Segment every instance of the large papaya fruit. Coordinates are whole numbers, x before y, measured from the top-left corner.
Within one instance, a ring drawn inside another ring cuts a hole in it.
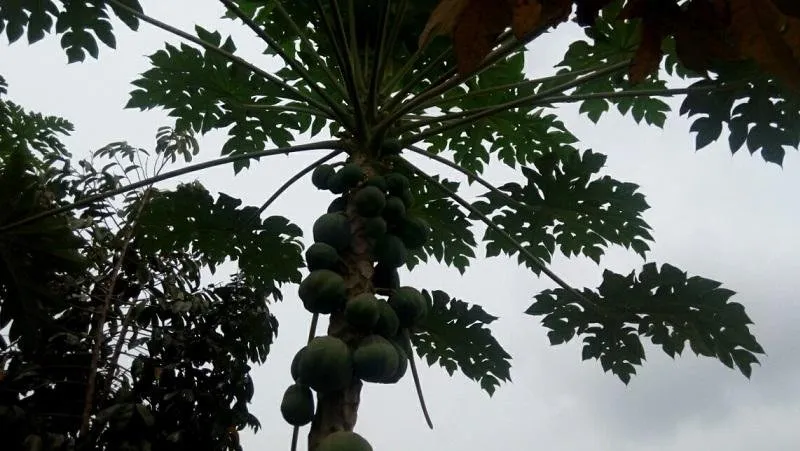
[[[285,392],[280,406],[280,410],[283,417],[288,423],[294,426],[302,426],[311,422],[314,415],[314,398],[310,388],[304,385],[295,383],[289,386]]]
[[[353,365],[351,351],[345,342],[338,338],[330,336],[319,336],[311,340],[300,359],[298,371],[299,379],[318,392],[325,392],[341,390],[348,386],[353,377]]]
[[[329,314],[337,310],[343,306],[346,301],[346,288],[344,279],[338,274],[330,270],[324,269],[319,269],[311,272],[299,285],[298,294],[306,309],[312,313],[325,314]]]

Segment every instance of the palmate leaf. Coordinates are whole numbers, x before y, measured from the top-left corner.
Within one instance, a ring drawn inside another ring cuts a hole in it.
[[[494,114],[442,132],[427,139],[428,151],[437,153],[447,150],[454,152],[454,161],[466,169],[480,174],[493,155],[511,167],[529,163],[537,156],[572,144],[578,141],[553,114],[544,114],[540,111],[532,112],[535,106],[531,105]],[[485,71],[473,82],[467,84],[469,88],[454,89],[443,96],[438,103],[446,114],[461,111],[477,111],[489,105],[499,104],[534,93],[534,84],[494,91],[478,95],[479,91],[522,81],[523,77],[524,58],[522,53],[518,53]]]
[[[257,207],[241,207],[242,201],[222,193],[215,199],[200,183],[182,184],[175,191],[155,192],[144,209],[137,226],[137,244],[142,251],[152,255],[181,249],[191,253],[197,260],[213,269],[229,259],[237,262],[244,281],[263,295],[269,295],[282,300],[280,286],[285,283],[296,283],[300,281],[301,275],[299,270],[303,265],[301,236],[302,230],[282,216],[272,216],[263,220],[251,219],[257,212]],[[129,211],[135,211],[137,204],[130,204]]]
[[[65,119],[55,116],[46,116],[40,113],[27,111],[19,105],[7,99],[0,99],[0,124],[4,124],[0,129],[0,156],[6,157],[13,151],[31,152],[37,154],[36,158],[30,159],[29,162],[43,171],[57,161],[65,162],[69,158],[70,154],[60,140],[61,136],[70,134],[74,129],[73,125]],[[37,160],[41,158],[41,163]]]
[[[116,43],[108,11],[109,6],[114,14],[132,30],[137,30],[139,23],[137,18],[115,6],[96,1],[89,2],[81,1],[60,1],[42,0],[38,1],[22,0],[4,0],[0,5],[0,34],[4,31],[10,43],[14,43],[26,33],[28,42],[32,44],[40,40],[55,27],[55,32],[61,36],[61,45],[68,57],[70,63],[85,60],[87,53],[96,59],[99,54],[98,39],[110,48],[115,48]],[[138,0],[120,0],[120,2],[138,11],[143,11]]]
[[[164,49],[149,56],[153,67],[132,83],[139,88],[132,91],[126,107],[144,110],[159,107],[169,110],[171,116],[176,117],[176,130],[187,129],[204,134],[215,129],[231,127],[228,131],[229,138],[222,148],[222,155],[240,154],[261,150],[270,143],[279,147],[288,146],[298,133],[303,133],[311,127],[313,115],[303,112],[278,112],[267,109],[244,108],[244,105],[256,104],[273,107],[282,101],[280,87],[213,53],[204,52],[185,44],[178,47],[167,44]],[[230,37],[223,42],[218,32],[210,32],[198,26],[196,32],[199,37],[232,53],[237,49]],[[233,163],[236,172],[248,167],[252,158]]]
[[[639,33],[637,21],[624,22],[617,19],[622,7],[622,1],[615,0],[603,9],[594,26],[585,30],[588,40],[575,40],[569,47],[563,59],[557,66],[567,68],[559,71],[561,73],[595,67],[599,68],[623,61],[632,57],[639,42]],[[602,115],[610,110],[611,105],[615,105],[622,115],[630,114],[638,125],[643,120],[649,125],[662,127],[671,108],[663,101],[653,96],[639,96],[604,99],[600,98],[589,99],[581,102],[579,110],[595,123],[599,121]],[[633,85],[626,79],[623,71],[616,75],[598,78],[585,82],[572,91],[573,95],[600,93],[636,89],[661,89],[667,86],[665,82],[652,77]],[[559,83],[556,79],[542,86],[546,89]]]
[[[567,342],[577,335],[583,336],[583,360],[594,358],[599,360],[604,371],[611,371],[627,384],[638,365],[645,359],[645,352],[639,337],[647,337],[672,357],[682,352],[687,342],[695,354],[716,358],[731,369],[735,365],[746,377],[750,377],[753,363],[759,363],[755,354],[763,354],[764,350],[749,331],[748,325],[752,323],[741,304],[728,301],[735,292],[721,287],[721,283],[697,276],[687,277],[686,273],[668,264],[663,264],[660,272],[655,263],[647,263],[637,276],[634,271],[626,276],[606,270],[603,275],[603,281],[597,291],[585,289],[582,294],[597,305],[598,309],[584,305],[565,289],[546,290],[535,297],[536,301],[525,313],[543,317],[542,322],[550,331],[548,335],[553,345]]]
[[[522,173],[528,181],[525,185],[509,183],[498,188],[515,202],[491,190],[482,196],[487,200],[476,201],[473,205],[500,226],[535,255],[548,263],[557,249],[567,257],[583,255],[599,263],[605,247],[614,244],[630,248],[643,257],[649,248],[647,241],[651,241],[650,228],[641,216],[649,206],[635,184],[620,182],[608,176],[596,177],[607,159],[604,155],[587,150],[582,155],[577,151],[564,151],[560,154],[550,153],[534,160],[534,168],[522,167]],[[487,229],[483,239],[487,242],[487,256],[495,256],[504,253],[508,255],[518,254],[518,260],[538,273],[538,268],[520,254],[515,246],[492,229]]]
[[[692,87],[713,86],[741,86],[735,89],[699,91],[690,92],[681,104],[680,113],[690,118],[695,117],[690,130],[696,133],[696,146],[698,150],[717,140],[726,126],[729,132],[728,140],[731,152],[736,153],[744,144],[752,155],[758,151],[765,161],[781,165],[785,154],[785,147],[800,148],[800,97],[772,80],[759,76],[754,71],[750,74],[748,83],[744,84],[738,81],[748,70],[743,67],[731,67],[726,71],[722,70],[717,81],[702,80],[692,83]]]
[[[408,214],[425,220],[430,226],[430,236],[423,247],[409,252],[407,265],[411,270],[421,262],[427,262],[429,257],[433,257],[438,261],[457,268],[462,275],[465,271],[470,261],[475,255],[476,240],[470,228],[471,222],[457,204],[444,193],[421,178],[412,176],[397,166],[395,170],[406,174],[409,179],[414,200],[414,204],[408,209]],[[446,187],[455,192],[460,184],[444,179],[440,180],[439,176],[432,176]]]
[[[479,383],[486,392],[492,395],[501,382],[510,381],[510,356],[492,335],[487,326],[498,318],[484,311],[482,307],[453,298],[443,291],[435,290],[430,292],[422,290],[430,308],[424,321],[411,336],[412,342],[419,356],[425,358],[430,366],[437,362],[452,376],[457,369],[470,379]]]

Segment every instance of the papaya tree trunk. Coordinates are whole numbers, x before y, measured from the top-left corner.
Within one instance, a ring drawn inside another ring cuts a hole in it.
[[[356,424],[362,384],[358,378],[353,377],[349,386],[340,391],[318,393],[316,410],[308,436],[308,451],[315,451],[320,443],[327,435],[339,431],[353,431]],[[363,221],[356,213],[352,201],[348,199],[346,214],[349,220],[353,238],[350,249],[341,255],[346,270],[344,276],[348,299],[360,294],[373,292],[372,277],[374,271],[369,242],[364,234]],[[361,338],[360,334],[348,327],[343,312],[338,311],[331,314],[327,333],[344,341],[351,347]],[[367,176],[375,175],[375,171],[365,156],[354,154],[350,160],[363,167]]]

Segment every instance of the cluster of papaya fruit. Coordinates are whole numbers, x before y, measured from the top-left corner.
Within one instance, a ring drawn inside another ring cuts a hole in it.
[[[286,390],[281,406],[282,415],[287,422],[295,426],[302,426],[312,422],[314,415],[314,392],[321,393],[343,390],[356,378],[365,382],[384,384],[396,383],[404,376],[409,366],[410,348],[407,331],[416,326],[425,318],[428,306],[424,297],[416,288],[400,285],[398,270],[406,261],[408,250],[423,247],[431,231],[426,221],[407,214],[414,201],[409,182],[404,175],[394,172],[368,177],[361,166],[351,162],[343,165],[338,171],[331,165],[319,165],[312,174],[312,183],[318,188],[340,195],[313,225],[314,243],[306,250],[305,257],[309,274],[301,281],[298,292],[305,308],[315,315],[341,313],[349,329],[356,338],[347,341],[331,335],[317,336],[296,353],[291,365],[291,373],[294,383]],[[342,256],[350,252],[354,234],[353,217],[357,217],[363,234],[369,243],[370,260],[373,265],[372,290],[356,294],[348,293]],[[372,451],[370,446],[358,433],[341,432],[327,436],[319,445],[319,451]]]

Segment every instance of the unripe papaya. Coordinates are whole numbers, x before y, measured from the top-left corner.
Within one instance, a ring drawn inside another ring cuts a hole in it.
[[[326,436],[319,444],[316,451],[373,451],[372,446],[360,435],[354,432],[344,431],[336,431]]]
[[[330,203],[328,208],[327,213],[345,212],[347,207],[347,197],[341,196],[336,198]]]
[[[399,326],[399,320],[394,310],[384,301],[379,301],[378,305],[379,307],[379,318],[374,329],[376,333],[386,338],[391,338],[398,334]]]
[[[306,265],[311,272],[319,269],[326,269],[333,270],[337,267],[339,260],[339,256],[335,248],[325,243],[320,242],[312,244],[306,251],[305,254]]]
[[[376,261],[382,264],[396,268],[403,266],[406,262],[408,255],[407,249],[399,237],[391,233],[387,233],[376,242],[374,250],[374,254]]]
[[[352,239],[352,235],[350,229],[350,223],[345,215],[337,213],[326,213],[319,217],[313,224],[312,231],[314,241],[328,244],[338,251],[342,251],[349,247]]]
[[[382,213],[383,217],[389,222],[393,222],[400,223],[406,218],[406,208],[401,198],[395,196],[391,196],[386,199],[386,203]]]
[[[348,300],[345,306],[344,315],[346,322],[355,328],[360,330],[369,331],[373,329],[377,323],[380,316],[380,312],[377,298],[371,293],[362,293]]]
[[[310,388],[301,384],[293,384],[288,387],[284,394],[280,408],[283,418],[290,424],[294,426],[304,426],[312,421],[314,414],[314,398]]]
[[[417,217],[408,217],[399,228],[398,234],[401,238],[408,249],[417,249],[422,247],[428,240],[431,230],[429,224],[424,219]]]
[[[314,186],[321,190],[327,190],[330,177],[335,173],[335,169],[331,166],[326,164],[322,164],[317,166],[312,173],[312,182]]]
[[[390,343],[395,347],[399,357],[399,363],[395,372],[386,378],[377,382],[377,383],[392,384],[399,382],[403,377],[407,371],[409,363],[408,360],[409,359],[408,355],[405,351],[403,346],[394,339],[389,339]]]
[[[346,288],[344,279],[338,274],[332,271],[325,269],[319,269],[311,272],[307,277],[303,279],[299,285],[298,294],[306,309],[311,313],[326,314],[332,313],[342,307],[346,300]]]
[[[327,392],[341,390],[348,386],[353,377],[353,365],[351,351],[345,342],[338,338],[330,336],[319,336],[310,341],[300,360],[299,367],[299,379],[317,392]]]
[[[368,186],[374,186],[379,189],[384,193],[388,191],[388,186],[384,177],[377,175],[371,177],[366,180],[365,185]]]
[[[340,177],[345,189],[349,189],[355,187],[364,179],[365,175],[364,170],[358,165],[354,163],[348,163],[343,166],[337,173]]]
[[[393,173],[386,174],[385,177],[387,184],[388,191],[392,195],[398,196],[402,194],[405,190],[410,189],[410,183],[407,177],[400,173],[392,172]]]
[[[340,171],[334,173],[328,178],[327,185],[327,189],[334,194],[340,194],[344,193],[347,189]]]
[[[357,191],[353,197],[353,201],[358,214],[363,217],[373,217],[378,216],[386,205],[386,198],[383,192],[378,188],[374,186],[365,186]]]
[[[401,327],[406,328],[413,327],[423,320],[427,313],[427,304],[422,294],[415,288],[408,286],[403,286],[394,291],[388,300],[388,304],[396,313]]]
[[[295,355],[292,360],[290,368],[290,372],[292,379],[296,382],[303,382],[299,380],[299,364],[303,354],[307,347],[303,346]]]
[[[364,338],[359,344],[353,354],[353,366],[356,377],[366,382],[377,382],[390,378],[398,370],[400,357],[396,349],[388,339],[378,335],[371,335]]]
[[[385,220],[381,217],[374,217],[370,218],[365,218],[363,222],[364,231],[365,237],[373,239],[378,239],[384,235],[387,231],[388,226]]]

